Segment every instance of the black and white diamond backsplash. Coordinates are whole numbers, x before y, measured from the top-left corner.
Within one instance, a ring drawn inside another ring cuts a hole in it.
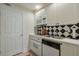
[[[70,24],[62,25],[50,26],[44,26],[48,32],[48,35],[55,36],[63,37],[75,39],[79,39],[79,23],[75,24]],[[36,30],[40,33],[39,34],[41,33],[41,29],[44,27],[43,26],[41,26],[37,28],[40,29],[40,30]]]

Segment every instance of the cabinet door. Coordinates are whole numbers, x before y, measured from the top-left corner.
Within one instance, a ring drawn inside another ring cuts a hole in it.
[[[41,56],[41,43],[37,42],[38,41],[31,40],[30,45],[31,43],[30,47],[31,49],[36,55]]]
[[[42,51],[43,55],[44,56],[59,56],[59,50],[56,49],[47,45],[43,44],[43,53]]]
[[[44,9],[40,11],[35,14],[35,19],[36,25],[47,24],[47,15],[45,9]]]
[[[61,46],[61,56],[75,56],[76,55],[76,51],[75,48],[77,48],[73,45],[65,43],[64,42]]]
[[[76,46],[76,56],[79,56],[79,46]]]

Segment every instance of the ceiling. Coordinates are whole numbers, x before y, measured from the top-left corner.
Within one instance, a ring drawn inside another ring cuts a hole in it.
[[[15,5],[20,7],[23,8],[33,11],[35,11],[35,12],[49,5],[50,4],[52,3],[15,3]],[[38,10],[34,7],[37,5],[41,6],[40,7]]]

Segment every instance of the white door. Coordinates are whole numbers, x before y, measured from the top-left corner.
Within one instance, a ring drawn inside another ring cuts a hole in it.
[[[2,34],[1,39],[2,42],[1,45],[2,43],[1,47],[2,55],[13,55],[22,51],[22,41],[23,43],[22,36],[23,36],[22,33],[22,13],[19,11],[13,8],[6,6],[7,7],[3,7],[1,10],[1,34],[2,32],[1,36]]]

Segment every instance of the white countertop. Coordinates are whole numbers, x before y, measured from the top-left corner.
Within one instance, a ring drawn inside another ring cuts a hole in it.
[[[77,45],[79,46],[79,40],[76,40],[68,38],[58,39],[50,37],[43,36],[39,35],[36,35],[32,33],[30,35],[42,38],[47,40],[54,41],[60,43],[66,43],[70,44]]]

